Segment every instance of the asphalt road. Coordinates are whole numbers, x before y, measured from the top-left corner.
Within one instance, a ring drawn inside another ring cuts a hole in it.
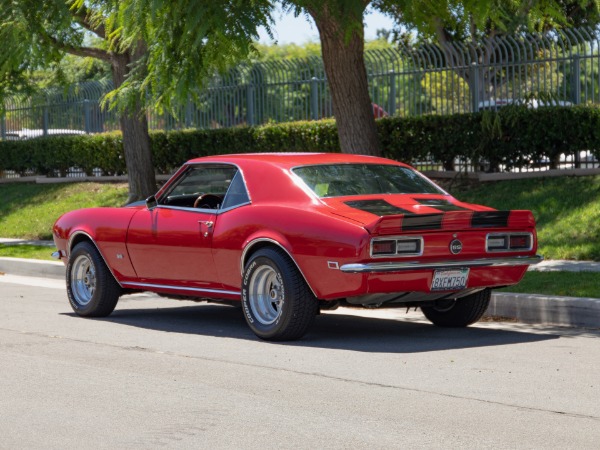
[[[580,329],[556,328],[509,323],[482,323],[468,329],[442,330],[423,321],[419,313],[341,310],[319,316],[312,331],[301,342],[277,344],[258,341],[246,326],[239,308],[174,301],[146,295],[124,297],[108,319],[92,320],[76,317],[69,308],[61,281],[0,275],[0,448],[274,448],[445,448],[578,448],[598,448],[600,440],[600,332]]]

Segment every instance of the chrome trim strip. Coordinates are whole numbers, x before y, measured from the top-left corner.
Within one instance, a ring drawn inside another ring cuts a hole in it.
[[[286,252],[286,253],[292,261],[304,279],[309,288],[315,297],[317,296],[314,290],[308,281],[307,277],[303,273],[296,261],[287,249],[278,242],[270,238],[258,238],[249,242],[243,249],[240,261],[240,273],[242,278],[244,275],[244,270],[245,266],[244,261],[245,261],[247,252],[257,243],[262,242],[268,242],[275,245],[281,249]]]
[[[162,209],[183,211],[199,213],[207,213],[215,215],[219,215],[237,208],[251,204],[251,202],[245,202],[229,207],[225,209],[219,209],[199,208],[187,207],[168,205],[158,205],[153,209]]]
[[[170,205],[164,205],[158,204],[155,209],[163,209],[170,210],[185,211],[199,213],[205,213],[203,214],[209,213],[214,215],[218,215],[220,211],[219,209],[200,208],[186,207]]]
[[[316,194],[300,176],[295,173],[295,169],[307,167],[330,165],[345,165],[352,164],[361,165],[359,164],[368,165],[389,165],[411,170],[426,181],[427,183],[431,184],[442,192],[436,193],[416,193],[419,194],[443,195],[452,197],[450,194],[414,167],[398,161],[393,161],[397,164],[391,163],[387,163],[379,161],[369,162],[351,163],[341,162],[310,163],[298,165],[289,168],[289,171],[294,174],[297,178],[301,180],[311,193],[317,197],[315,198],[332,198],[330,197],[322,197]],[[385,193],[381,193],[379,194],[372,194],[375,195],[390,195]],[[315,153],[312,155],[319,155],[324,153]],[[299,154],[312,154],[310,153],[302,153]]]
[[[257,238],[247,243],[242,252],[240,263],[240,273],[243,278],[245,266],[244,261],[245,261],[247,252],[256,244],[260,242],[266,242],[274,244],[286,252],[293,261],[293,259],[287,250],[280,244],[276,240],[269,238]]]
[[[421,262],[417,261],[411,262],[383,262],[360,264],[362,263],[345,264],[340,267],[341,271],[347,273],[356,273],[385,272],[415,270],[442,269],[460,267],[491,267],[508,266],[531,265],[537,264],[543,261],[543,257],[539,255],[533,256],[520,256],[500,258],[485,258],[470,260],[463,260],[432,262]]]
[[[188,292],[192,292],[217,293],[231,295],[241,295],[241,291],[233,291],[214,289],[193,288],[187,287],[181,287],[169,285],[164,285],[148,283],[130,282],[123,282],[122,286],[155,289],[157,288],[162,289],[167,289],[184,291]]]
[[[73,241],[74,238],[79,235],[83,235],[87,237],[92,243],[96,248],[104,262],[106,266],[117,283],[122,287],[123,287],[121,283],[115,275],[112,268],[108,265],[107,260],[100,248],[92,237],[86,232],[79,230],[73,233],[69,238],[67,245],[67,249],[68,253],[66,255],[67,258],[70,258],[70,254],[72,249]]]

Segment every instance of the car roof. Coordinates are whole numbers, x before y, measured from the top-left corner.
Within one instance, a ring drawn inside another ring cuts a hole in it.
[[[210,162],[239,164],[257,162],[262,162],[279,166],[283,168],[292,168],[297,166],[325,164],[347,164],[351,163],[360,164],[389,164],[407,166],[407,165],[393,160],[371,156],[336,153],[257,153],[217,155],[193,159],[187,162],[189,164],[204,163]]]

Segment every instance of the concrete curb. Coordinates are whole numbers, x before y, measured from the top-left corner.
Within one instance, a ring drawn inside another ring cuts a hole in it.
[[[589,328],[600,328],[600,299],[590,298],[562,297],[556,297],[541,295],[493,292],[491,301],[485,316],[496,316],[514,319],[520,322],[537,324]],[[0,257],[0,272],[13,275],[59,279],[65,279],[65,267],[62,262],[46,261],[16,258]]]
[[[548,325],[554,325],[589,328],[600,328],[600,299],[571,297],[549,296],[533,294],[499,293],[493,293],[486,315],[512,318],[521,322]]]
[[[0,272],[13,275],[54,278],[65,279],[65,267],[63,263],[58,261],[45,261],[19,258],[1,257],[0,260]]]

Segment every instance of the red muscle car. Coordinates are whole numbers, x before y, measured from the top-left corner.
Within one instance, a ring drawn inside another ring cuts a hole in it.
[[[252,331],[261,338],[271,340],[297,339],[306,333],[320,309],[326,309],[342,303],[367,306],[393,306],[420,307],[428,319],[438,326],[461,327],[474,323],[484,314],[490,299],[490,289],[518,283],[529,265],[539,263],[534,217],[530,211],[500,211],[487,207],[460,202],[409,166],[389,159],[343,154],[245,154],[197,158],[184,164],[156,194],[143,202],[120,208],[81,209],[64,214],[54,225],[55,256],[65,262],[68,298],[76,314],[95,317],[110,315],[122,293],[149,291],[176,298],[217,301],[241,301],[243,313]]]

